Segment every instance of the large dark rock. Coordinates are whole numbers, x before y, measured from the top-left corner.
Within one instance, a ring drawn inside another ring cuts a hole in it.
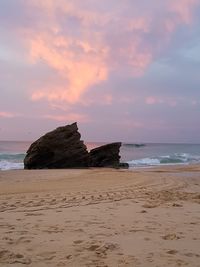
[[[46,134],[33,143],[28,150],[26,156],[24,160],[24,169],[38,169],[67,168],[71,168],[88,167],[88,152],[86,147],[80,139],[81,135],[78,131],[77,123],[73,123],[73,124],[58,128]]]
[[[89,156],[90,160],[89,161],[89,165],[92,167],[119,167],[120,163],[120,157],[119,155],[121,143],[119,142],[115,143],[112,143],[108,144],[95,148],[90,151]]]
[[[24,160],[24,169],[52,169],[71,168],[94,167],[120,167],[120,159],[119,152],[121,143],[114,143],[108,144],[91,150],[89,154],[84,143],[80,140],[81,136],[78,130],[77,123],[73,123],[73,124],[61,127],[58,128],[46,134],[33,143],[31,145]]]

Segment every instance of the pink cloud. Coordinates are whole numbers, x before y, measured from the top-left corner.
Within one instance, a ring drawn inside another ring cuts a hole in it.
[[[146,104],[151,105],[156,104],[154,103],[158,103],[157,102],[156,98],[152,97],[147,97],[145,100]]]
[[[154,96],[150,96],[146,98],[145,101],[146,104],[149,105],[165,104],[170,106],[173,107],[177,106],[177,102],[178,103],[176,99],[167,97],[160,97]]]
[[[186,24],[188,25],[192,23],[193,21],[193,12],[195,8],[199,3],[198,0],[185,0],[181,1],[177,0],[170,0],[167,5],[166,9],[168,10],[169,14],[174,15],[172,16],[166,17],[164,20],[165,30],[166,30],[165,34],[166,40],[170,41],[169,40],[170,38],[172,33],[176,30],[179,25]]]
[[[58,79],[60,77],[66,81],[66,86],[59,87],[51,85],[41,88],[35,88],[30,98],[34,101],[45,99],[51,102],[54,101],[65,101],[71,104],[81,102],[84,94],[92,86],[106,80],[110,71],[117,67],[115,60],[109,61],[111,49],[104,38],[105,32],[97,32],[91,27],[95,24],[108,27],[114,17],[112,13],[103,14],[98,11],[84,9],[80,9],[76,3],[66,3],[66,1],[59,0],[57,1],[44,1],[42,4],[37,1],[30,1],[29,4],[36,6],[44,11],[44,18],[50,23],[49,28],[51,29],[48,33],[33,31],[30,35],[30,54],[32,63],[34,64],[42,60],[57,72]],[[128,45],[119,49],[117,57],[122,58],[129,63],[132,69],[132,73],[136,76],[141,75],[143,71],[151,61],[152,57],[150,51],[139,51],[138,46],[139,44],[137,39],[133,39]],[[60,9],[65,16],[72,16],[78,18],[82,24],[81,35],[77,37],[69,36],[60,33],[63,31],[59,22],[59,18],[55,19],[55,13]],[[139,31],[146,32],[148,29],[148,24],[146,19],[142,17],[128,19],[121,18],[115,22],[123,27],[122,28],[132,31]]]
[[[111,105],[113,101],[113,96],[110,94],[106,94],[104,97],[105,101],[103,102],[107,105]]]
[[[171,11],[175,13],[180,24],[182,21],[183,23],[190,24],[193,18],[193,10],[199,3],[199,1],[197,0],[181,0],[183,1],[175,0],[171,0],[170,3],[169,7],[169,11]]]
[[[0,111],[0,117],[5,118],[12,118],[20,116],[18,115],[20,114],[10,112]]]
[[[36,64],[42,61],[47,65],[54,70],[55,76],[58,82],[57,84],[52,84],[47,81],[44,86],[35,87],[30,94],[33,101],[46,100],[51,103],[66,102],[71,105],[78,103],[82,103],[87,101],[84,96],[93,86],[101,83],[109,78],[109,75],[112,71],[119,70],[121,66],[126,66],[132,77],[141,76],[160,52],[164,50],[169,42],[174,31],[182,24],[187,24],[192,23],[193,17],[193,11],[198,1],[196,0],[184,0],[180,2],[179,0],[170,0],[166,2],[159,2],[158,7],[162,12],[162,18],[157,18],[153,12],[146,12],[144,8],[137,15],[137,10],[135,6],[130,5],[136,15],[127,17],[123,12],[123,7],[128,8],[128,4],[114,6],[103,13],[92,5],[88,5],[88,1],[84,2],[78,0],[74,1],[56,0],[58,1],[49,0],[43,1],[35,0],[31,0],[26,4],[31,7],[36,7],[43,12],[43,18],[42,25],[35,29],[26,30],[26,35],[29,43],[30,57],[32,64]],[[74,33],[67,31],[61,22],[68,18],[72,18],[79,22],[74,29]],[[157,36],[159,41],[153,43],[149,41],[147,35]],[[145,103],[150,104],[159,103],[160,99],[151,99],[147,98]],[[119,16],[117,16],[119,6],[122,10]],[[63,82],[61,86],[59,82],[61,79]],[[109,100],[104,103],[113,102]]]
[[[78,102],[81,98],[84,92],[90,89],[88,88],[91,86],[107,79],[107,68],[105,64],[102,59],[106,53],[106,49],[102,48],[99,54],[91,52],[92,53],[88,52],[98,48],[91,48],[89,43],[82,41],[74,41],[74,43],[82,49],[82,53],[78,56],[74,50],[69,48],[73,41],[68,39],[64,37],[54,37],[50,35],[43,35],[39,38],[33,39],[31,42],[31,57],[33,62],[37,62],[38,60],[42,59],[51,67],[56,70],[59,78],[59,76],[66,81],[66,87],[59,87],[57,86],[53,88],[43,90],[39,89],[32,93],[32,100],[38,100],[42,98],[46,98],[50,101],[59,99],[62,101],[64,100],[72,104]]]
[[[145,103],[149,105],[159,104],[163,103],[163,100],[157,97],[151,96],[150,96],[145,99]]]

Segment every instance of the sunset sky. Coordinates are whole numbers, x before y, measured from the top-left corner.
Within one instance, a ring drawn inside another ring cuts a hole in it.
[[[167,142],[200,143],[200,9],[200,0],[57,0],[0,0],[0,140],[34,140],[44,133],[57,127],[77,121],[83,139],[87,141],[160,142]]]

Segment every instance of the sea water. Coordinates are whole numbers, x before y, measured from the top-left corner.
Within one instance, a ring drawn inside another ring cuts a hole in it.
[[[122,157],[121,160],[128,163],[130,167],[143,167],[148,166],[165,165],[192,164],[196,163],[200,163],[200,144],[170,144],[148,143],[143,145],[133,144],[123,144],[121,148],[121,153]]]
[[[141,144],[127,143],[123,143],[120,150],[121,162],[127,162],[131,168],[138,167],[143,167],[165,165],[172,165],[200,163],[200,144],[155,144],[149,143]],[[23,169],[24,167],[23,161],[27,150],[32,142],[10,141],[0,141],[0,170]],[[88,150],[100,146],[106,143],[94,142],[88,142],[86,143]]]

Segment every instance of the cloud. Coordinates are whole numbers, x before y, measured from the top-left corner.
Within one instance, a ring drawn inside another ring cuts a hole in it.
[[[141,76],[147,68],[160,52],[164,50],[173,32],[182,24],[188,24],[192,22],[193,10],[197,4],[197,0],[183,0],[183,2],[177,1],[169,1],[158,5],[158,10],[162,16],[158,17],[154,13],[154,7],[147,14],[143,5],[140,6],[140,12],[137,12],[135,6],[128,3],[122,5],[112,2],[103,14],[95,5],[91,5],[91,1],[85,1],[84,4],[79,0],[66,2],[62,0],[55,1],[47,0],[42,2],[35,0],[27,3],[27,8],[34,8],[43,13],[43,22],[37,22],[36,28],[26,32],[29,40],[30,56],[33,64],[37,64],[42,61],[54,70],[54,74],[57,78],[59,84],[59,79],[63,81],[64,85],[53,85],[46,82],[46,85],[32,90],[31,99],[35,101],[41,100],[45,100],[52,102],[64,101],[70,104],[86,101],[83,95],[92,88],[91,87],[109,79],[110,72],[123,67],[134,77]],[[134,17],[125,13],[129,8],[133,11]],[[160,40],[155,42],[156,38]]]
[[[0,94],[1,118],[14,118],[13,121],[21,121],[24,128],[40,132],[39,128],[48,125],[49,129],[62,122],[78,120],[84,124],[86,134],[93,128],[93,137],[98,132],[99,141],[104,134],[106,140],[108,129],[110,136],[120,137],[122,127],[129,127],[129,138],[134,138],[134,131],[139,135],[144,131],[143,137],[149,133],[147,129],[154,128],[152,135],[158,132],[158,128],[164,127],[159,121],[166,125],[174,126],[180,118],[198,120],[199,94],[199,39],[200,29],[199,24],[200,4],[199,0],[169,0],[165,1],[157,0],[148,1],[144,0],[107,1],[87,0],[43,0],[17,0],[12,5],[11,0],[2,0],[0,12],[0,75],[1,79]],[[1,119],[5,126],[10,129],[12,124],[10,119]],[[124,136],[128,136],[127,131],[123,131]]]
[[[182,0],[181,2],[178,0],[171,0],[169,6],[169,11],[173,12],[177,18],[178,21],[176,22],[183,23],[190,24],[193,18],[193,12],[194,8],[198,6],[199,5],[199,1],[197,0]]]
[[[173,98],[165,97],[149,96],[147,98],[146,96],[145,103],[148,105],[164,104],[166,104],[172,107],[175,107],[177,104],[177,100]]]
[[[145,103],[149,105],[153,105],[158,103],[162,103],[163,101],[162,100],[155,97],[150,96],[145,99]]]
[[[0,118],[10,118],[19,117],[20,115],[16,113],[8,112],[4,111],[0,111]]]
[[[106,51],[102,48],[100,53],[98,55],[95,51],[94,52],[95,48],[91,48],[89,43],[81,41],[77,41],[69,40],[64,37],[54,37],[50,35],[45,35],[31,41],[31,57],[34,62],[36,62],[41,59],[43,60],[51,67],[57,72],[58,78],[60,77],[66,81],[65,87],[58,87],[49,89],[39,89],[35,91],[32,95],[32,100],[37,100],[42,98],[46,98],[50,101],[60,99],[61,101],[65,100],[70,103],[78,102],[84,92],[88,90],[90,86],[98,83],[107,79],[107,68],[105,64],[102,59]],[[69,46],[73,46],[72,50]],[[46,45],[47,42],[50,45]],[[76,51],[77,48],[80,51]]]

